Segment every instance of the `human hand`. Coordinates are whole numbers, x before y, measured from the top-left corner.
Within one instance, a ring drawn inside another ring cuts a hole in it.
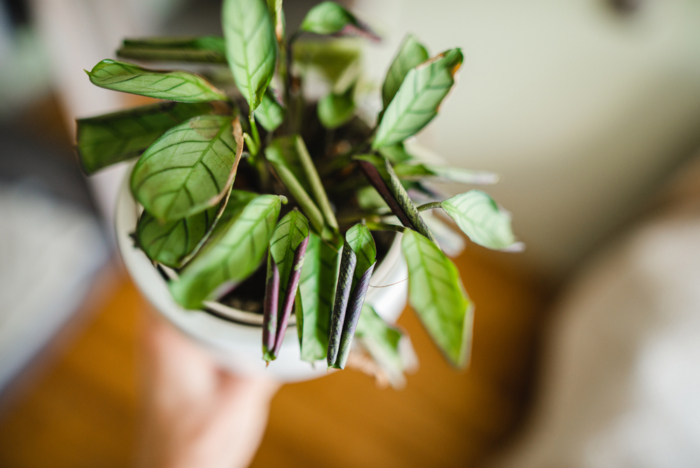
[[[144,352],[145,422],[137,466],[152,468],[220,468],[242,467],[250,464],[262,439],[267,422],[270,402],[280,385],[267,378],[245,378],[234,375],[220,368],[209,355],[161,319],[150,316],[146,318]]]

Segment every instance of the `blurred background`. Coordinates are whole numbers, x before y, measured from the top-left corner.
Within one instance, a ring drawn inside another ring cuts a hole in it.
[[[314,381],[284,386],[273,402],[270,426],[253,466],[478,466],[700,466],[700,430],[689,415],[700,417],[698,357],[700,299],[692,295],[700,278],[700,229],[694,223],[700,183],[693,156],[700,143],[700,2],[692,0],[430,0],[359,0],[343,2],[386,38],[380,45],[368,45],[364,59],[368,77],[379,88],[392,57],[407,33],[416,34],[433,54],[458,45],[466,55],[457,87],[437,118],[416,140],[449,165],[499,172],[502,181],[488,192],[514,215],[514,231],[528,246],[524,254],[492,253],[471,244],[456,261],[476,308],[472,365],[466,373],[452,370],[441,359],[411,312],[398,321],[411,335],[422,365],[403,391],[377,389],[368,377],[348,371]],[[123,167],[113,167],[87,180],[79,171],[73,151],[75,119],[137,105],[132,97],[92,86],[82,70],[111,57],[124,36],[220,34],[220,0],[0,0],[0,467],[131,467],[142,405],[138,388],[140,314],[147,306],[123,270],[113,245],[111,221]],[[292,30],[316,0],[285,0],[287,23]],[[684,330],[685,341],[666,333],[668,345],[649,355],[649,343],[660,344],[661,331]],[[667,381],[667,387],[644,386]]]

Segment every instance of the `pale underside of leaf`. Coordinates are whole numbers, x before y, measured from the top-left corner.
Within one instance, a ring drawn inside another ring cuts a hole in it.
[[[241,155],[243,145],[235,141],[242,139],[239,122],[223,116],[200,116],[192,119],[169,130],[145,152],[133,170],[131,181],[132,192],[137,200],[152,214],[159,219],[167,221],[175,220],[192,215],[217,204],[227,192],[233,181]]]
[[[405,367],[401,353],[401,339],[406,339],[401,330],[386,323],[369,304],[364,304],[356,331],[356,337],[383,371],[394,388],[402,388],[405,384],[404,371]]]
[[[139,156],[167,130],[193,117],[215,113],[215,107],[208,103],[188,103],[164,102],[95,117],[77,120],[77,149],[82,168],[88,175],[113,164]]]
[[[478,190],[473,190],[458,195],[442,202],[442,206],[445,211],[456,223],[460,228],[473,242],[488,248],[498,250],[520,250],[521,244],[517,243],[511,228],[511,218],[508,212],[499,207],[497,203],[487,194]]]
[[[88,74],[92,83],[103,88],[145,96],[182,102],[204,102],[222,100],[227,100],[226,95],[211,85],[202,77],[193,73],[181,71],[162,71],[145,69],[132,64],[106,59],[96,65]]]
[[[382,96],[384,109],[386,109],[394,97],[409,71],[411,69],[426,61],[429,57],[427,49],[410,34],[403,43],[397,55],[391,65],[387,73],[382,89]]]
[[[500,177],[496,174],[488,171],[480,171],[451,167],[447,167],[421,163],[400,163],[394,165],[394,169],[399,178],[403,180],[416,180],[433,179],[437,181],[450,182],[454,182],[473,185],[488,185],[497,183]]]
[[[225,0],[222,15],[224,35],[226,40],[227,57],[237,86],[250,105],[250,116],[259,105],[268,86],[274,74],[277,55],[277,46],[273,23],[265,1],[261,0]]]
[[[248,194],[232,196],[226,210],[233,213],[224,221],[220,222],[211,237],[210,241],[190,264],[182,270],[179,280],[171,283],[170,289],[176,301],[186,308],[195,309],[201,307],[202,301],[206,299],[221,285],[227,282],[238,283],[244,280],[257,269],[267,249],[270,238],[275,228],[281,205],[280,198],[273,195],[258,195]]]
[[[454,75],[462,60],[462,55],[459,49],[453,49],[420,66],[410,70],[403,81],[398,91],[387,108],[379,125],[375,139],[372,144],[373,149],[396,144],[417,133],[437,115],[440,104],[447,95],[454,84]]]
[[[461,366],[465,365],[470,344],[473,315],[473,307],[464,290],[456,267],[440,250],[435,244],[414,231],[408,230],[403,233],[402,248],[409,268],[409,301],[433,339],[438,346],[454,365]]]

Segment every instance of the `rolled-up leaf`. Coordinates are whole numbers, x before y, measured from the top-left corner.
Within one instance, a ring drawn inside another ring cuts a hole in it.
[[[188,103],[164,102],[89,118],[77,120],[77,150],[81,167],[86,174],[90,175],[113,164],[139,156],[168,129],[193,117],[215,113],[215,107],[209,103]]]
[[[414,36],[410,35],[403,42],[399,51],[388,71],[382,87],[382,97],[384,109],[386,109],[399,89],[410,69],[414,68],[429,59],[429,55],[425,46],[418,42]]]
[[[478,190],[471,190],[441,202],[441,206],[460,228],[473,242],[490,249],[506,251],[522,251],[525,245],[517,241],[511,229],[511,215],[503,209],[487,194]]]
[[[380,39],[369,27],[360,21],[350,12],[335,2],[327,1],[319,4],[312,8],[307,14],[300,28],[302,31],[325,35],[354,35],[363,36],[375,40]]]
[[[329,367],[344,368],[369,284],[369,280],[376,262],[376,245],[369,229],[364,224],[357,224],[347,231],[340,271],[340,278],[336,292],[336,300],[333,312],[331,326],[331,333],[329,338],[328,359]],[[352,274],[352,280],[348,281],[347,274]],[[351,287],[347,287],[349,281]]]
[[[451,89],[455,81],[455,75],[462,63],[463,57],[460,49],[451,49],[410,70],[404,79],[398,91],[386,109],[378,128],[376,136],[372,144],[373,150],[398,143],[415,134],[428,124],[437,115],[440,105]]]
[[[226,95],[206,81],[202,76],[193,73],[181,71],[163,71],[146,69],[133,64],[106,59],[98,63],[90,72],[86,71],[92,83],[100,87],[112,90],[161,99],[183,102],[204,102],[228,99]]]
[[[402,249],[408,265],[409,275],[409,301],[433,340],[453,365],[463,367],[468,361],[473,319],[473,305],[467,296],[455,266],[434,243],[415,231],[407,229],[403,232]]]
[[[268,338],[264,336],[263,351],[263,358],[267,361],[275,360],[279,352],[286,329],[289,317],[293,309],[309,237],[309,226],[308,221],[300,211],[293,210],[280,220],[269,242],[269,264],[273,264],[279,270],[279,287],[277,292],[278,298],[281,298],[275,310],[264,316],[263,330],[274,331],[272,339],[273,346],[266,349]],[[273,302],[272,298],[273,290],[269,289],[266,292],[266,302]]]
[[[277,56],[277,46],[272,17],[264,0],[224,0],[222,18],[224,35],[226,42],[226,52],[230,68],[237,86],[248,102],[251,116],[261,103],[264,94],[274,75]]]
[[[280,284],[279,269],[276,264],[268,253],[266,288],[265,294],[263,316],[263,359],[269,361],[273,359],[272,355],[272,351],[275,345],[275,338],[277,326],[277,313],[279,305],[279,286]]]
[[[211,236],[209,241],[197,256],[180,272],[179,280],[170,283],[170,290],[176,301],[184,307],[190,309],[199,309],[203,301],[211,297],[217,288],[227,282],[235,284],[245,280],[258,268],[267,248],[269,240],[274,230],[281,206],[281,198],[273,195],[258,195],[248,192],[234,191],[231,196],[221,219]]]
[[[313,362],[326,358],[328,342],[329,331],[338,276],[338,269],[341,255],[340,248],[323,241],[318,235],[311,232],[299,286],[298,297],[301,304],[296,307],[295,311],[301,351],[301,359],[308,362]]]
[[[116,53],[118,57],[146,61],[189,62],[216,63],[227,64],[224,38],[217,36],[202,36],[189,38],[161,37],[137,39],[125,39],[122,46]]]
[[[169,130],[150,147],[146,151],[135,166],[131,176],[131,190],[135,197],[152,215],[163,221],[171,221],[195,214],[216,205],[226,195],[233,182],[243,149],[239,121],[223,116],[202,116],[191,119]]]
[[[354,157],[358,161],[362,170],[369,181],[380,194],[391,210],[393,214],[397,216],[403,225],[419,232],[434,242],[437,242],[422,218],[415,205],[414,205],[388,160],[385,158],[372,155],[362,155]]]

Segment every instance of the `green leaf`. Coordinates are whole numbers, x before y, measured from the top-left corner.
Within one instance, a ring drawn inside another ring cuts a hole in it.
[[[267,0],[268,8],[273,21],[274,28],[276,37],[278,42],[282,43],[285,33],[285,20],[283,8],[283,0]]]
[[[400,352],[400,343],[405,337],[401,330],[386,323],[376,312],[372,306],[364,304],[357,327],[355,336],[387,376],[393,387],[402,387],[405,382],[404,373],[406,366]]]
[[[297,323],[301,352],[301,360],[312,362],[326,358],[329,330],[338,275],[338,270],[340,259],[339,249],[323,241],[315,234],[311,232],[301,277],[298,294],[301,306],[296,309]]]
[[[277,292],[270,290],[265,293],[277,294],[277,298],[282,298],[282,302],[278,302],[277,310],[265,311],[263,328],[271,333],[274,339],[263,337],[263,358],[268,361],[276,359],[281,347],[289,318],[294,307],[309,239],[309,227],[307,219],[298,210],[293,210],[280,220],[270,240],[268,266],[279,272],[279,288]],[[273,348],[268,347],[271,341],[275,344]],[[303,315],[303,311],[297,309],[298,314]],[[274,301],[270,300],[270,304],[274,307]]]
[[[389,207],[393,214],[397,216],[402,224],[419,232],[434,242],[436,241],[402,184],[389,161],[385,158],[369,154],[371,155],[359,155],[354,157],[359,163],[362,170],[369,181],[381,196]]]
[[[465,292],[460,279],[458,270],[434,243],[418,233],[407,229],[403,234],[402,249],[408,265],[409,275],[409,300],[411,305],[421,319],[431,337],[453,365],[462,366],[466,364],[468,351],[470,347],[473,317],[473,306]]]
[[[470,190],[442,202],[441,206],[467,236],[474,242],[482,246],[496,250],[520,251],[523,245],[516,240],[511,228],[511,218],[509,213],[501,208],[490,196],[480,190]]]
[[[217,36],[205,36],[201,37],[188,37],[182,38],[164,37],[137,39],[125,39],[122,46],[117,52],[117,57],[147,61],[163,61],[174,62],[178,61],[208,63],[227,63],[224,38]]]
[[[222,100],[227,100],[227,96],[221,91],[215,88],[202,77],[193,73],[181,71],[162,71],[146,69],[132,64],[109,59],[105,59],[98,63],[90,72],[86,71],[92,83],[103,88],[155,98],[184,102],[204,102]]]
[[[352,84],[356,82],[361,72],[361,48],[357,39],[338,39],[331,41],[309,41],[299,40],[294,43],[293,50],[295,65],[305,72],[312,70],[317,72],[330,82],[333,93],[344,93]]]
[[[301,137],[297,135],[292,135],[275,139],[266,149],[265,154],[281,181],[290,192],[308,218],[313,228],[327,240],[338,227],[337,221],[314,164]]]
[[[193,215],[217,204],[224,196],[233,182],[243,146],[242,138],[234,138],[233,130],[237,128],[240,136],[240,125],[229,117],[221,116],[201,116],[189,120],[169,130],[146,151],[135,166],[131,178],[131,190],[137,200],[153,215],[160,220],[170,221]]]
[[[387,108],[379,125],[375,139],[372,144],[373,149],[396,144],[415,134],[428,124],[437,114],[442,101],[447,95],[455,82],[454,77],[463,60],[463,56],[460,49],[451,49],[409,71],[395,96]]]
[[[392,145],[383,147],[378,150],[379,153],[386,158],[391,162],[395,164],[400,163],[406,162],[414,159],[414,156],[408,153],[405,148],[403,142]]]
[[[285,110],[277,100],[272,90],[268,88],[263,96],[260,106],[255,110],[254,114],[256,118],[260,123],[268,132],[272,132],[279,127],[283,121],[285,116]]]
[[[82,168],[89,175],[113,164],[139,156],[168,129],[195,116],[215,113],[215,108],[209,103],[186,103],[164,102],[95,117],[77,120],[77,150]]]
[[[346,236],[347,245],[355,252],[357,259],[352,282],[353,288],[355,288],[363,275],[376,263],[376,246],[372,235],[369,229],[364,224],[356,224],[346,232]]]
[[[429,56],[427,49],[410,34],[404,41],[397,55],[391,65],[387,73],[382,89],[383,108],[386,109],[396,94],[409,71],[413,68],[428,60]]]
[[[350,87],[348,90],[341,94],[330,93],[319,101],[317,108],[318,117],[323,126],[329,129],[334,129],[339,127],[346,123],[353,117],[355,109],[354,94],[354,87]]]
[[[476,171],[452,167],[446,167],[429,164],[419,163],[400,163],[393,166],[398,177],[403,180],[409,180],[416,181],[431,178],[435,179],[439,181],[478,185],[494,184],[498,182],[498,175],[487,171]]]
[[[212,208],[183,219],[162,224],[158,222],[155,217],[144,211],[137,225],[136,233],[139,245],[150,259],[172,268],[178,269],[182,267],[186,259],[198,248],[209,233],[217,215],[218,207]]]
[[[319,4],[312,8],[307,14],[300,28],[301,32],[302,31],[325,35],[335,34],[340,35],[359,35],[366,36],[375,40],[380,39],[369,28],[343,7],[333,2],[327,1]]]
[[[258,195],[247,192],[233,191],[222,217],[207,243],[196,257],[182,270],[178,280],[170,283],[170,290],[176,301],[184,307],[190,309],[202,308],[202,301],[212,296],[217,288],[227,282],[240,283],[253,273],[259,266],[267,249],[269,240],[274,230],[281,206],[280,197],[272,195]]]
[[[223,27],[228,61],[238,88],[249,103],[251,116],[261,103],[264,94],[274,74],[277,56],[277,46],[273,23],[265,1],[261,0],[225,0],[222,13]]]

